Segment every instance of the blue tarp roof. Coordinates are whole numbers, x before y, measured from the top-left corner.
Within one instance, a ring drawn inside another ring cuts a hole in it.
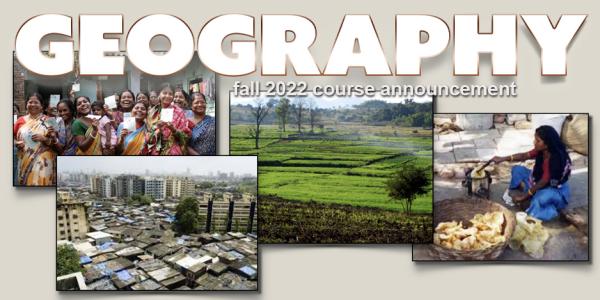
[[[88,256],[84,256],[80,257],[80,264],[82,265],[87,264],[92,262],[92,259]]]
[[[115,244],[116,243],[111,242],[107,242],[102,244],[98,246],[97,245],[98,250],[104,251],[105,250],[109,249],[111,246]]]
[[[118,217],[117,219],[120,221],[128,223],[134,223],[134,221],[132,219],[124,217]]]
[[[246,274],[250,277],[252,277],[256,275],[256,270],[249,266],[245,266],[239,269],[239,270],[245,274]]]
[[[129,280],[133,277],[130,274],[127,270],[123,270],[116,273],[117,276],[120,280],[125,281]]]

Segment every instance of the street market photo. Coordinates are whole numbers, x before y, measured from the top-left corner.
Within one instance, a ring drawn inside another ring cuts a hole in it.
[[[434,114],[434,226],[433,243],[428,245],[413,245],[413,261],[454,261],[459,260],[502,261],[589,261],[589,217],[589,115],[578,113],[550,114],[538,113],[499,113],[465,114]]]

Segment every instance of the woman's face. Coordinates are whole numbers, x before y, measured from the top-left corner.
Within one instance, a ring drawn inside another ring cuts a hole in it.
[[[147,114],[147,110],[144,104],[140,102],[139,102],[133,107],[132,112],[132,116],[138,120],[143,120],[146,118]]]
[[[79,97],[76,101],[77,112],[81,115],[85,116],[89,114],[90,114],[91,108],[90,102],[85,98],[83,97]]]
[[[186,108],[187,104],[184,94],[180,91],[176,91],[174,94],[174,103],[181,108]]]
[[[103,109],[101,107],[95,106],[93,107],[92,108],[92,113],[97,116],[102,116],[104,113]]]
[[[536,151],[543,151],[547,149],[547,147],[543,140],[539,137],[537,133],[536,133],[534,137],[534,147]]]
[[[173,101],[174,97],[173,92],[170,88],[163,88],[165,89],[161,90],[159,97],[161,103],[164,108],[169,107]]]
[[[63,103],[59,103],[57,107],[59,118],[60,116],[63,120],[67,121],[71,120],[73,116],[73,112],[70,109],[67,104]]]
[[[29,114],[33,115],[37,115],[41,113],[42,113],[43,109],[40,99],[37,98],[37,96],[31,96],[27,101],[27,102],[26,106],[29,113]]]
[[[141,93],[137,96],[136,102],[141,102],[145,104],[146,105],[150,104],[149,103],[149,100],[147,96],[145,94]]]
[[[206,102],[204,98],[202,96],[198,95],[193,97],[195,98],[194,99],[192,103],[192,111],[195,113],[201,114],[205,114],[206,112]]]
[[[153,91],[151,93],[150,91],[149,99],[150,105],[155,106],[160,104],[160,102],[159,97],[157,92]]]
[[[123,109],[127,111],[131,109],[133,107],[134,103],[134,97],[130,92],[126,91],[121,94],[120,101],[120,105]]]

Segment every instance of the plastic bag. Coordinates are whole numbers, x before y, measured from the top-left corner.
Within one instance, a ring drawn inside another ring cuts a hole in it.
[[[549,233],[543,226],[541,221],[533,217],[529,216],[524,212],[518,212],[516,215],[516,220],[517,222],[515,230],[508,245],[514,250],[518,250],[522,248],[525,252],[534,258],[539,259],[543,257],[544,253],[544,246],[549,237]]]

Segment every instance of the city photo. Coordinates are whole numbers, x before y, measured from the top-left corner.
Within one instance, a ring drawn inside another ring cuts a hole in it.
[[[331,244],[377,244],[430,243],[432,238],[432,119],[433,97],[318,97],[310,94],[305,97],[240,97],[230,94],[230,150],[232,155],[257,155],[260,175],[259,184],[260,217],[261,223],[260,234],[262,243]]]
[[[121,291],[174,290],[258,290],[258,253],[257,160],[256,156],[136,157],[116,157],[104,156],[92,157],[60,156],[57,162],[58,177],[56,207],[56,289],[60,291],[77,290],[117,290]]]

